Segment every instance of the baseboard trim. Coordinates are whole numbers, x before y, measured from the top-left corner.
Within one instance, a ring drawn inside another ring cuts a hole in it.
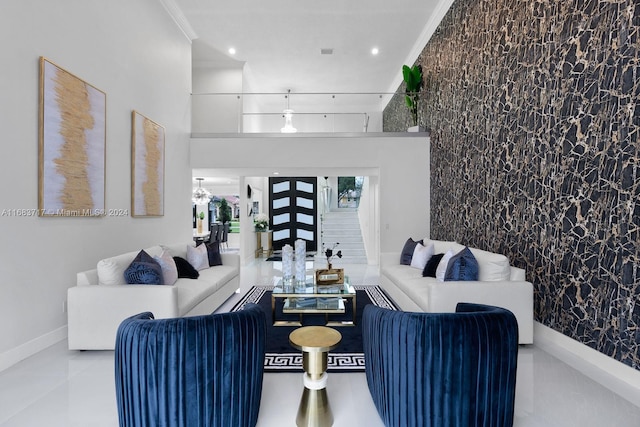
[[[33,355],[67,338],[67,327],[66,325],[50,332],[0,354],[0,372]]]
[[[637,406],[640,406],[640,371],[632,368],[581,343],[538,322],[534,322],[534,341],[535,345],[566,363],[579,371]]]

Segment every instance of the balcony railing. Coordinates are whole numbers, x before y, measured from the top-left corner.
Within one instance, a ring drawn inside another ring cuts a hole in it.
[[[285,93],[192,93],[192,132],[196,134],[219,133],[281,133],[292,128],[299,132],[382,132],[382,112],[387,103],[396,93],[381,92],[361,93]]]

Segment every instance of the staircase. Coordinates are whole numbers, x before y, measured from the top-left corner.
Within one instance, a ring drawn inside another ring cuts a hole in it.
[[[331,211],[322,215],[322,241],[326,247],[331,247],[334,243],[339,242],[339,244],[333,251],[341,250],[343,255],[341,259],[334,256],[332,260],[333,266],[338,267],[345,264],[367,264],[367,259],[360,228],[358,214],[355,209],[341,209],[336,211]],[[318,263],[327,262],[323,252],[317,253],[317,259]]]

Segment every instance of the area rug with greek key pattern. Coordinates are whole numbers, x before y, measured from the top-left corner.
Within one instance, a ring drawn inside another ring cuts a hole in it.
[[[399,309],[378,285],[358,285],[354,287],[356,291],[356,309],[355,326],[343,326],[333,327],[342,334],[342,339],[338,347],[330,352],[328,356],[328,372],[364,372],[365,364],[362,345],[361,322],[362,311],[367,304],[372,304],[392,310]],[[271,293],[273,286],[253,286],[242,298],[231,311],[240,310],[247,303],[256,303],[263,309],[268,320],[265,366],[265,372],[302,372],[302,353],[291,346],[288,339],[289,335],[297,326],[272,326]],[[344,314],[329,314],[329,320],[333,322],[347,321],[353,319],[352,306],[351,301],[346,301]],[[303,325],[323,325],[327,319],[323,314],[317,315],[305,314],[302,318]],[[282,301],[277,298],[276,311],[277,320],[300,320],[298,315],[282,313]]]

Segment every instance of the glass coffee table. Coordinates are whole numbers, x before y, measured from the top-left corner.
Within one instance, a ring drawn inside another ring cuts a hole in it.
[[[345,276],[344,284],[326,285],[318,285],[314,283],[312,276],[307,276],[306,283],[297,285],[279,279],[272,292],[271,298],[272,314],[272,321],[274,326],[301,326],[304,314],[325,314],[325,326],[355,326],[356,316],[356,291],[350,283],[349,278]],[[348,320],[332,320],[328,317],[332,314],[342,314],[346,313],[345,306],[349,302],[351,306],[352,318]],[[276,313],[276,306],[280,304],[278,300],[282,300],[282,314],[298,314],[298,320],[292,320],[278,319]]]

